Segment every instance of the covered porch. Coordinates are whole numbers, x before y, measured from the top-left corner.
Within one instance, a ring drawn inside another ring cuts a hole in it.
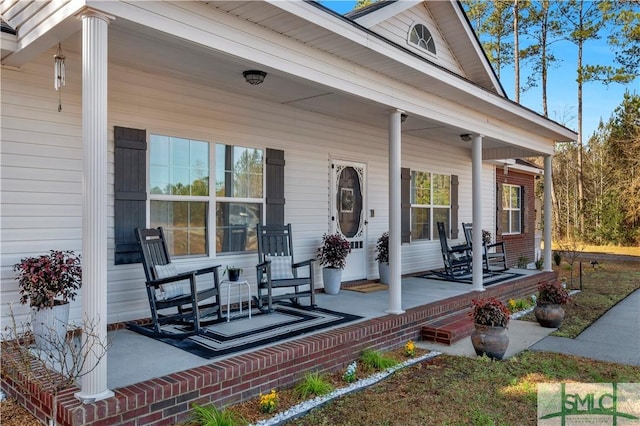
[[[192,401],[232,402],[270,387],[291,384],[299,372],[317,365],[326,370],[342,365],[365,347],[390,348],[418,335],[422,322],[466,306],[483,288],[480,274],[458,294],[446,293],[457,286],[447,286],[434,301],[432,292],[421,294],[400,276],[438,265],[440,253],[433,239],[402,245],[402,167],[461,177],[460,203],[450,207],[457,215],[452,226],[468,220],[494,228],[493,160],[523,156],[545,157],[545,217],[550,218],[551,159],[554,141],[574,136],[569,130],[505,99],[496,80],[480,84],[471,72],[465,78],[311,2],[76,2],[46,5],[48,18],[40,22],[35,6],[27,8],[32,15],[19,13],[26,1],[3,6],[3,15],[14,28],[37,28],[33,32],[19,33],[9,51],[3,53],[3,122],[15,125],[14,139],[4,149],[14,168],[3,166],[3,176],[16,181],[7,198],[13,215],[3,214],[4,226],[11,228],[2,244],[6,271],[25,253],[49,249],[52,243],[83,252],[83,306],[73,306],[73,317],[100,320],[104,338],[109,325],[147,315],[140,265],[118,263],[121,235],[114,210],[121,194],[137,200],[147,214],[150,192],[145,169],[148,154],[141,149],[140,194],[117,189],[114,127],[126,127],[210,142],[286,151],[286,220],[296,225],[296,256],[314,257],[321,233],[334,231],[328,161],[347,159],[366,163],[372,196],[363,215],[362,277],[376,279],[373,248],[377,235],[390,230],[391,281],[388,292],[356,295],[358,302],[347,306],[366,308],[362,322],[213,363],[165,362],[181,366],[179,371],[163,371],[155,358],[183,356],[167,347],[142,362],[153,371],[133,384],[112,379],[116,371],[126,378],[129,365],[124,355],[139,359],[139,353],[124,350],[140,344],[137,339],[121,347],[116,342],[140,337],[118,331],[109,357],[83,379],[80,397],[91,403],[81,405],[70,391],[61,411],[66,423],[89,424],[97,417],[124,424],[133,416],[138,424],[181,415]],[[207,255],[182,260],[188,267],[206,263],[235,263],[247,268],[255,266],[255,253],[218,254],[212,241]],[[50,59],[57,46],[63,46],[67,63],[67,85],[57,94],[50,88]],[[455,2],[432,2],[433,16],[458,14]],[[248,84],[242,74],[249,69],[267,73],[260,86]],[[461,59],[477,55],[474,44],[465,42],[459,52]],[[15,299],[14,276],[4,273],[8,297]],[[447,26],[452,35],[463,33],[464,18]],[[504,283],[487,288],[486,295],[511,290]],[[545,244],[544,267],[551,271],[551,246]],[[481,252],[474,252],[474,271],[481,272]],[[29,205],[20,201],[26,192],[33,192]],[[479,225],[473,239],[481,240]],[[142,214],[142,225],[148,225],[149,219]]]
[[[192,403],[213,403],[218,407],[255,397],[260,393],[291,386],[308,371],[325,372],[343,368],[359,356],[364,349],[387,350],[401,346],[411,339],[419,342],[422,326],[427,322],[469,309],[472,300],[479,297],[470,284],[433,280],[411,276],[402,278],[403,314],[393,315],[383,313],[389,298],[388,291],[360,293],[343,288],[338,295],[317,294],[318,306],[359,315],[362,319],[352,323],[212,360],[204,359],[177,348],[122,328],[108,332],[112,345],[108,354],[108,387],[114,391],[116,397],[83,404],[74,397],[75,388],[65,390],[58,399],[58,421],[64,425],[174,423],[186,419]],[[555,273],[530,270],[514,270],[522,276],[489,286],[480,297],[497,297],[503,300],[528,297],[535,293],[538,282],[555,279]],[[40,389],[29,395],[9,380],[4,383],[8,393],[41,418],[51,409],[52,397]]]

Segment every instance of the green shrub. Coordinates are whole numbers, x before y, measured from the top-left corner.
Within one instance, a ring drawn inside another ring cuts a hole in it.
[[[215,406],[211,405],[205,406],[201,406],[197,404],[193,404],[193,411],[190,417],[190,424],[194,424],[202,426],[243,426],[248,425],[247,421],[237,414],[231,411],[217,409]]]
[[[539,258],[538,258],[535,263],[535,266],[537,270],[542,270],[544,265],[544,260]]]
[[[510,299],[507,305],[510,311],[513,313],[525,310],[529,308],[532,304],[529,300],[525,299]]]
[[[316,372],[305,374],[303,380],[296,385],[295,392],[300,398],[305,399],[311,395],[320,396],[325,395],[333,391],[334,387],[320,374]]]
[[[517,261],[517,268],[522,269],[526,269],[529,262],[529,259],[525,256],[520,256]]]
[[[383,356],[379,352],[372,350],[365,350],[361,355],[360,360],[366,367],[379,370],[386,370],[386,369],[397,365],[399,363],[397,361],[391,358]]]

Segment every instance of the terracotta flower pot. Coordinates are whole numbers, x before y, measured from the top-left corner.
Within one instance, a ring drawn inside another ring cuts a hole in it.
[[[497,327],[478,324],[474,324],[475,328],[471,335],[471,340],[476,353],[479,356],[486,355],[493,359],[501,360],[506,352],[510,338],[505,333],[506,327]]]
[[[561,324],[564,318],[565,312],[561,305],[557,304],[538,304],[534,309],[534,314],[539,323],[542,327],[549,328],[558,328]]]

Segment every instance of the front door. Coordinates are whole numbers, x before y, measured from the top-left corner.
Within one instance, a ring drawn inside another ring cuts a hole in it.
[[[331,167],[331,205],[331,224],[332,232],[337,232],[343,235],[350,243],[352,252],[347,257],[347,263],[342,276],[343,281],[365,279],[367,274],[366,225],[366,165],[362,163],[357,163],[338,160],[333,160]]]

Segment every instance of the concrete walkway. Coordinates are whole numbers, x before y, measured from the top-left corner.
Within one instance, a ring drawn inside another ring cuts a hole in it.
[[[567,354],[603,361],[640,366],[640,290],[637,290],[608,311],[584,331],[576,339],[548,336],[556,329],[539,327],[538,323],[515,320],[510,321],[507,333],[510,339],[505,358],[509,358],[526,349]],[[470,338],[466,338],[450,346],[435,343],[423,342],[416,343],[419,347],[454,355],[476,357]]]
[[[575,355],[597,360],[640,366],[640,290],[637,290],[612,308],[574,339],[551,336],[547,336],[532,346],[530,350],[553,352]]]

